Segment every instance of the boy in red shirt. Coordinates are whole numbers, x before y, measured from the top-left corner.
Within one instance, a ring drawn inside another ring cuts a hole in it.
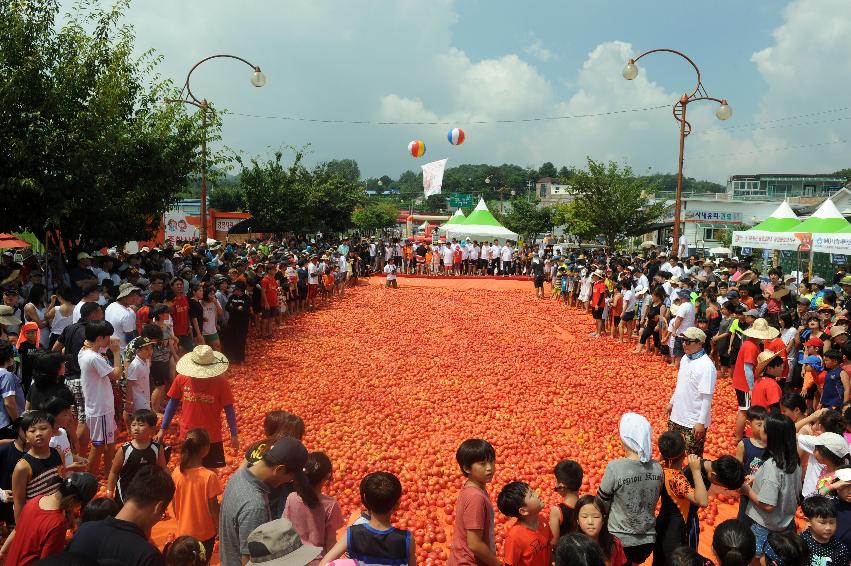
[[[494,524],[494,512],[485,486],[492,481],[495,469],[495,451],[488,441],[477,439],[469,439],[462,442],[456,453],[456,459],[464,475],[467,479],[459,494],[456,506],[456,516],[447,566],[503,566],[495,553]]]
[[[551,558],[550,532],[548,524],[540,515],[543,505],[540,499],[526,482],[510,482],[502,489],[497,499],[497,506],[504,515],[517,518],[517,522],[508,530],[505,539],[503,563],[509,566],[549,566]]]
[[[732,381],[737,396],[738,406],[735,433],[735,442],[738,443],[742,439],[746,421],[746,412],[751,404],[751,397],[756,377],[755,371],[758,356],[761,351],[762,340],[772,340],[780,334],[778,329],[770,327],[765,319],[757,318],[750,327],[743,331],[743,342],[739,350],[734,367]]]
[[[761,406],[770,411],[779,407],[782,391],[780,386],[776,381],[783,373],[785,354],[785,348],[781,353],[767,349],[759,354],[755,371],[756,379],[751,398],[751,406]]]
[[[174,336],[178,338],[181,348],[186,352],[192,351],[194,344],[189,331],[189,303],[188,298],[185,293],[183,278],[177,277],[172,281],[172,289],[175,295],[172,305],[173,310],[172,315]]]
[[[275,321],[275,314],[278,310],[279,306],[278,301],[278,284],[275,275],[275,264],[270,262],[266,264],[266,272],[261,281],[261,286],[263,291],[262,336],[270,339],[273,334],[273,325]]]
[[[604,280],[604,273],[598,269],[592,273],[593,286],[590,306],[592,310],[592,315],[596,322],[597,329],[590,336],[602,336],[604,332],[604,326],[605,322],[603,318],[603,313],[608,289]]]

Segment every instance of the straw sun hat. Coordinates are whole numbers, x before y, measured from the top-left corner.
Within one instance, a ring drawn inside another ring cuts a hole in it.
[[[748,337],[758,339],[771,339],[776,338],[779,334],[779,330],[770,326],[765,318],[759,318],[754,321],[753,325],[744,331],[743,334]]]
[[[201,379],[213,378],[224,373],[229,368],[229,362],[223,354],[216,352],[208,345],[199,345],[194,348],[192,352],[186,354],[180,358],[176,365],[176,372],[191,377]]]

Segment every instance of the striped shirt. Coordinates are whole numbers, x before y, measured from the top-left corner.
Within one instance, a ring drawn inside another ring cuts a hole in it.
[[[49,456],[45,459],[39,458],[28,453],[23,454],[22,459],[28,463],[31,469],[31,475],[26,487],[26,499],[27,501],[41,495],[46,495],[54,493],[59,488],[60,478],[60,469],[62,465],[62,458],[59,452],[55,449],[51,447]]]

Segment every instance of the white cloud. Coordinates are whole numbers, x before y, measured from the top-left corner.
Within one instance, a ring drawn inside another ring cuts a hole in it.
[[[539,38],[535,38],[531,44],[524,48],[525,52],[539,61],[546,62],[554,58],[554,54],[544,46],[542,42]]]
[[[195,3],[148,0],[132,4],[127,19],[136,26],[139,50],[153,46],[165,57],[159,71],[179,84],[194,61],[215,52],[236,53],[260,64],[270,79],[266,87],[259,90],[248,87],[248,76],[237,63],[211,62],[193,75],[193,91],[235,112],[356,120],[447,122],[451,125],[391,126],[384,127],[267,120],[228,116],[223,131],[225,144],[252,154],[286,143],[298,145],[311,142],[314,160],[350,157],[358,160],[365,175],[392,174],[420,165],[405,155],[410,139],[423,139],[429,147],[427,158],[451,157],[450,165],[467,162],[539,164],[546,159],[560,165],[582,165],[585,156],[629,162],[637,170],[674,171],[677,165],[678,127],[669,110],[679,93],[657,82],[653,65],[643,66],[637,79],[628,83],[620,75],[625,61],[636,52],[629,43],[614,40],[591,47],[581,67],[545,75],[536,65],[555,57],[534,35],[523,51],[476,59],[453,44],[453,30],[458,21],[453,0],[429,3],[428,17],[423,17],[421,2],[368,0],[356,3],[293,0],[284,4],[214,2],[215,9],[198,10]],[[845,106],[851,87],[851,59],[846,55],[851,22],[848,0],[795,0],[788,5],[769,45],[752,56],[752,64],[765,85],[754,117],[738,112],[730,122],[720,123],[713,116],[714,104],[700,103],[688,107],[695,133],[687,139],[686,174],[723,181],[729,174],[759,171],[829,171],[850,165],[848,144],[778,153],[775,148],[850,138],[849,121],[811,127],[750,130],[734,126]],[[579,119],[505,124],[474,124],[478,121],[596,113],[662,105],[664,109]],[[448,146],[444,135],[452,124],[466,129],[467,141],[463,146]],[[569,97],[558,94],[569,84]]]
[[[847,45],[851,32],[851,13],[847,0],[794,0],[783,10],[783,22],[772,34],[774,43],[753,54],[751,60],[766,86],[753,117],[742,117],[720,124],[710,119],[688,140],[693,152],[687,166],[710,176],[713,170],[729,174],[779,172],[796,173],[828,173],[849,166],[849,144],[828,143],[851,138],[848,120],[831,121],[849,113],[833,112],[793,119],[786,118],[848,107],[848,94],[851,90],[851,63],[847,56]]]

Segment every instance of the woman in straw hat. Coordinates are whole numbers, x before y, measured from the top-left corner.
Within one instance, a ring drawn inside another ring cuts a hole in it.
[[[233,395],[228,381],[223,374],[227,371],[229,364],[228,360],[223,354],[216,352],[207,344],[196,347],[177,362],[176,368],[177,374],[168,393],[168,401],[160,430],[156,437],[156,441],[161,441],[177,410],[178,404],[182,406],[180,425],[180,438],[183,439],[188,431],[195,428],[203,428],[209,433],[211,444],[209,454],[203,461],[204,468],[220,468],[225,466],[225,461],[221,428],[221,411],[225,412],[231,436],[231,446],[235,452],[239,450],[239,443]]]
[[[746,421],[746,412],[751,404],[751,395],[754,387],[756,376],[755,369],[763,340],[771,340],[779,336],[779,330],[770,326],[765,318],[757,318],[750,327],[743,331],[743,341],[737,355],[732,378],[738,401],[738,412],[736,422],[735,434],[736,444],[740,441],[743,435]]]

